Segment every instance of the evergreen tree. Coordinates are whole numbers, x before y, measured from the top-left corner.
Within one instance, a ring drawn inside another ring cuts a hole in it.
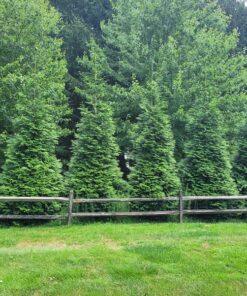
[[[143,101],[143,109],[142,113],[139,117],[137,125],[133,156],[134,164],[133,170],[130,175],[130,181],[133,187],[135,197],[149,197],[156,198],[178,194],[180,187],[180,182],[177,173],[176,164],[174,156],[174,141],[168,116],[166,115],[167,109],[164,101],[161,99],[158,86],[155,82],[150,82],[145,90],[141,90],[141,88],[138,84],[134,83],[134,91],[140,93],[144,96]]]
[[[0,45],[4,48],[8,45],[11,51],[1,62],[0,72],[3,78],[0,85],[1,103],[4,107],[1,112],[2,118],[9,118],[7,123],[4,119],[5,124],[3,130],[7,136],[5,158],[2,172],[0,176],[0,195],[31,196],[56,196],[62,192],[62,179],[60,162],[56,158],[56,147],[61,131],[59,124],[63,122],[63,113],[67,114],[66,98],[63,93],[66,67],[63,55],[61,51],[61,40],[54,38],[58,32],[59,14],[43,0],[32,0],[28,2],[24,0],[12,1],[4,0],[0,6],[0,21],[8,11],[8,21],[4,29],[8,37]],[[8,213],[18,212],[25,213],[50,213],[55,211],[59,208],[56,203],[50,205],[22,203],[1,206],[1,211]]]
[[[87,68],[88,73],[83,79],[83,89],[78,89],[78,93],[84,98],[84,102],[81,108],[81,118],[77,127],[76,138],[73,144],[72,157],[69,168],[68,179],[69,186],[75,190],[76,195],[86,198],[106,198],[116,196],[118,187],[121,183],[120,171],[118,167],[117,158],[119,150],[114,137],[115,129],[115,124],[112,117],[112,112],[110,104],[107,100],[108,92],[102,78],[104,67],[104,56],[98,46],[93,42],[91,42],[89,58],[85,56],[81,62],[82,66]]]
[[[57,144],[58,136],[55,124],[47,106],[42,105],[42,100],[38,100],[37,97],[33,99],[29,96],[17,106],[18,117],[13,122],[15,133],[8,141],[6,155],[6,160],[3,167],[3,171],[0,177],[0,193],[5,195],[24,196],[58,196],[62,191],[62,185],[61,166],[55,155],[55,149]],[[38,87],[32,83],[27,85],[27,88],[32,87]]]
[[[85,198],[101,198],[116,197],[117,193],[117,188],[120,182],[120,174],[117,163],[118,149],[114,138],[115,126],[112,118],[112,114],[110,106],[106,102],[100,101],[95,104],[87,104],[87,106],[81,108],[81,119],[77,127],[76,138],[73,144],[72,157],[69,168],[68,180],[69,186],[75,190],[76,195]]]
[[[231,195],[237,193],[236,185],[231,176],[231,167],[227,145],[223,137],[223,132],[221,116],[220,112],[214,107],[203,107],[195,110],[195,113],[187,127],[188,134],[190,135],[190,139],[186,145],[186,150],[185,169],[183,181],[185,190],[186,193],[196,195]]]
[[[236,181],[239,191],[241,194],[246,195],[247,193],[247,124],[245,124],[245,126],[241,129],[238,140],[239,144],[238,152],[235,159],[233,167],[234,177]]]
[[[62,43],[60,39],[56,38],[59,34],[60,20],[60,16],[54,8],[50,7],[48,1],[44,0],[2,0],[0,3],[0,53],[0,137],[0,166],[4,161],[4,151],[6,150],[7,140],[9,136],[14,134],[13,120],[19,114],[16,110],[16,104],[23,95],[33,97],[33,91],[29,90],[29,93],[22,94],[22,85],[24,80],[37,74],[37,80],[42,80],[43,96],[53,105],[52,112],[55,122],[64,127],[65,118],[69,115],[67,104],[67,100],[63,93],[64,89],[64,78],[66,71],[66,67],[63,54],[61,52],[61,47]]]
[[[0,178],[0,195],[29,196],[58,196],[62,191],[62,185],[61,164],[56,158],[55,152],[58,139],[58,129],[55,123],[50,104],[45,100],[44,89],[45,85],[42,85],[42,79],[39,71],[36,75],[33,73],[32,77],[25,77],[22,82],[21,96],[16,108],[16,117],[13,121],[14,135],[9,138],[7,142],[6,158]],[[1,211],[8,213],[51,213],[60,209],[56,202],[50,205],[38,203],[32,205],[28,203],[16,204],[1,206]]]

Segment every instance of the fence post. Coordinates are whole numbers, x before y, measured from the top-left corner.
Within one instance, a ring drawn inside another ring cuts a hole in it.
[[[183,196],[182,191],[180,191],[179,198],[179,217],[180,223],[183,223],[183,207],[184,209],[183,202]]]
[[[72,189],[69,194],[69,198],[68,213],[68,219],[67,224],[70,225],[71,225],[72,221],[72,217],[73,205],[74,193]]]

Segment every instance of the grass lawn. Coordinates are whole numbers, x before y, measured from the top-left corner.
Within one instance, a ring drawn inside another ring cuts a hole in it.
[[[63,226],[24,227],[0,228],[0,295],[26,295],[56,295],[61,296],[80,295],[115,295],[147,295],[201,295],[213,296],[224,295],[247,295],[247,223],[222,223],[216,224],[190,223],[181,225],[174,223],[155,223],[131,224],[97,223],[84,225]]]

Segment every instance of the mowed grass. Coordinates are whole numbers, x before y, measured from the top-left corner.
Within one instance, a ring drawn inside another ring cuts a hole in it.
[[[149,223],[131,224],[97,223],[88,225],[62,226],[25,227],[0,228],[0,295],[36,295],[67,295],[155,295],[208,295],[247,295],[247,225],[243,223],[221,223],[217,224],[189,223],[181,225],[174,223]]]

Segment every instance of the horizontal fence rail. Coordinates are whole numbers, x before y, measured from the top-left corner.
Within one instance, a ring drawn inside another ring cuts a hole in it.
[[[247,195],[237,196],[184,196],[181,194],[177,197],[151,198],[113,198],[91,199],[75,198],[72,190],[68,197],[18,197],[0,196],[0,202],[55,202],[68,203],[68,208],[67,213],[58,215],[0,215],[0,220],[53,220],[66,219],[69,226],[72,222],[72,218],[92,218],[115,217],[147,217],[175,215],[179,215],[180,224],[183,222],[183,216],[187,214],[190,215],[223,214],[240,213],[247,213],[247,208],[231,209],[184,209],[184,202],[189,201],[207,201],[240,200],[247,200]],[[118,212],[79,212],[77,213],[73,212],[73,205],[88,204],[111,203],[119,203],[148,202],[166,202],[169,201],[178,201],[178,210],[156,211],[140,211]]]
[[[169,201],[177,201],[180,199],[177,197],[169,197],[165,198],[158,198],[160,199],[152,198],[114,198],[90,199],[74,199],[74,203],[76,204],[91,203],[104,203],[115,202],[113,203],[120,202],[139,202],[137,201],[146,202],[150,202]]]
[[[56,220],[63,219],[67,217],[66,215],[0,215],[0,220]]]
[[[137,201],[144,202],[149,202],[170,201],[179,201],[179,197],[167,197],[163,198],[116,198],[88,199],[74,199],[74,203],[76,204],[85,203],[96,203],[115,202],[139,202]],[[183,200],[186,201],[206,200],[210,201],[211,200],[247,200],[247,196],[183,196]]]
[[[0,195],[0,202],[68,202],[69,200],[69,198],[63,197],[12,197],[14,196],[8,197],[7,196],[5,197],[3,196],[2,198]]]
[[[137,217],[154,216],[158,216],[175,215],[179,214],[179,211],[174,210],[176,211],[168,210],[170,211],[151,211],[145,212],[147,211],[139,212],[103,212],[85,213],[74,213],[73,212],[72,217],[96,217]]]

